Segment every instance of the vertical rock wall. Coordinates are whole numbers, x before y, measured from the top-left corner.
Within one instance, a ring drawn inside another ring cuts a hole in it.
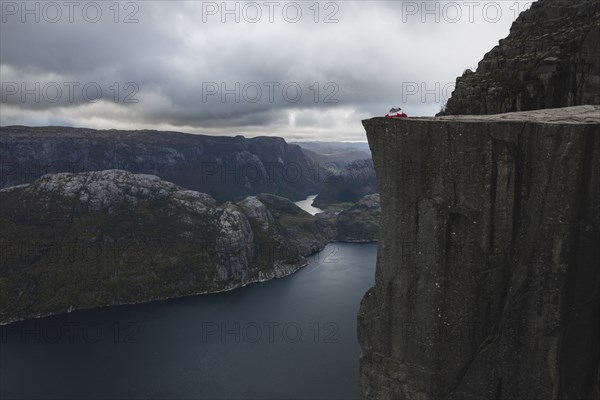
[[[489,116],[465,116],[398,120],[378,118],[363,121],[373,154],[381,197],[382,214],[375,286],[367,292],[360,308],[358,329],[361,346],[361,388],[363,398],[423,400],[428,399],[484,400],[519,399],[598,399],[597,385],[600,354],[600,154],[600,107],[589,106]]]
[[[511,28],[510,34],[484,56],[475,72],[469,71],[457,79],[456,88],[442,114],[448,115],[465,114],[490,114],[592,104],[600,104],[600,0],[538,0],[526,11],[521,14]]]

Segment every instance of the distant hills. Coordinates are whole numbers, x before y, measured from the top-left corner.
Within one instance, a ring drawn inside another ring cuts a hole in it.
[[[227,202],[219,205],[210,195],[184,189],[151,175],[137,175],[119,169],[75,174],[67,173],[47,175],[31,183],[0,190],[0,242],[2,246],[2,262],[0,266],[0,323],[77,309],[137,302],[231,289],[250,283],[287,275],[306,265],[305,256],[320,250],[330,241],[322,222],[284,198],[267,194],[248,197],[237,203]]]
[[[293,142],[293,141],[289,143],[301,146],[303,148],[322,155],[332,155],[341,154],[354,151],[359,151],[368,154],[370,158],[371,151],[367,142],[335,142],[311,141]],[[367,156],[362,158],[368,158]]]
[[[354,161],[353,157],[370,157],[365,144],[329,143],[308,145],[324,154],[292,144],[279,137],[218,137],[175,132],[103,130],[77,128],[8,126],[0,128],[0,244],[2,249],[0,267],[0,323],[86,308],[138,302],[232,289],[250,283],[285,276],[306,265],[306,256],[320,250],[330,241],[377,241],[380,206],[378,195],[363,197],[374,192],[374,172],[371,158]],[[347,211],[310,215],[291,202],[322,191],[344,193],[357,186]]]
[[[371,154],[368,143],[356,142],[317,142],[291,142],[301,147],[306,157],[319,165],[329,173],[337,173],[345,166],[350,163],[357,160],[371,158]]]
[[[338,203],[354,203],[358,201],[363,197],[377,192],[377,183],[374,165],[372,159],[356,160],[346,165],[339,171],[329,176],[325,181],[323,187],[314,201],[313,204],[318,207],[326,207]]]
[[[231,289],[251,283],[289,275],[307,264],[306,256],[321,250],[330,241],[364,242],[378,240],[379,195],[368,196],[346,212],[311,215],[286,198],[268,194],[249,196],[238,202],[217,203],[210,195],[185,189],[155,176],[134,174],[120,169],[91,172],[48,174],[31,183],[0,189],[0,245],[2,249],[0,268],[0,323],[65,312],[78,309],[148,301]]]
[[[178,132],[106,130],[50,126],[45,127],[7,126],[0,128],[0,188],[31,182],[47,173],[70,172],[83,172],[100,170],[119,169],[135,173],[152,174],[186,188],[209,194],[218,201],[239,200],[247,196],[262,193],[270,193],[295,200],[299,200],[319,191],[324,173],[315,161],[309,160],[298,145],[288,144],[283,138],[275,137],[246,138],[242,136],[228,137],[187,134]]]

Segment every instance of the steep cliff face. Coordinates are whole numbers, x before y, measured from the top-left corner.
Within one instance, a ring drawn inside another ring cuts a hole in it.
[[[247,196],[262,193],[269,193],[299,200],[319,191],[323,174],[305,157],[300,146],[287,144],[284,139],[276,137],[259,137],[247,139],[241,136],[225,137],[186,134],[177,132],[101,130],[61,127],[36,127],[11,126],[0,128],[0,188],[31,182],[45,174],[63,172],[77,173],[100,170],[119,169],[140,174],[152,174],[186,188],[209,194],[219,201],[237,201]]]
[[[271,195],[251,196],[236,204],[228,202],[219,205],[210,195],[184,189],[151,175],[138,175],[118,170],[74,174],[66,173],[46,175],[29,185],[16,186],[0,190],[0,248],[0,323],[75,309],[136,302],[232,289],[249,283],[289,275],[306,264],[305,256],[323,248],[330,238],[320,234],[319,221],[284,198]]]
[[[363,121],[373,154],[381,198],[382,212],[375,286],[366,293],[361,305],[358,330],[361,347],[361,387],[363,398],[424,400],[453,399],[501,400],[506,399],[598,399],[598,377],[600,358],[600,172],[600,106],[585,106],[488,116],[456,116],[400,120],[377,118]]]
[[[457,79],[456,88],[448,102],[444,114],[490,114],[590,104],[600,104],[600,19],[600,2],[593,0],[570,1],[564,0],[539,0],[532,4],[531,8],[520,15],[511,28],[510,34],[488,53],[479,64],[476,72],[467,71]]]

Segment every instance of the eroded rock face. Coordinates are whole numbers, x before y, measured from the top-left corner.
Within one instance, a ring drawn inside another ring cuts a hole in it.
[[[600,22],[600,3],[596,0],[569,1],[565,0],[539,0],[532,4],[531,8],[521,14],[512,26],[509,36],[486,54],[475,72],[469,71],[457,79],[456,88],[443,114],[491,114],[590,104],[600,104]]]
[[[407,119],[375,118],[363,121],[373,154],[381,199],[382,212],[375,286],[367,292],[360,307],[358,330],[362,350],[360,371],[362,396],[366,399],[422,400],[445,399],[598,399],[598,375],[600,360],[600,173],[600,106],[586,106],[500,115]]]
[[[0,323],[76,309],[137,302],[231,289],[253,282],[285,276],[306,265],[305,256],[322,249],[330,239],[319,234],[318,220],[286,199],[271,195],[261,195],[247,198],[237,204],[227,202],[219,205],[211,196],[188,190],[150,175],[137,175],[119,169],[75,174],[65,173],[46,175],[30,184],[0,190],[0,243],[2,250],[0,268]]]
[[[240,200],[247,196],[265,192],[300,200],[320,189],[323,172],[305,157],[300,146],[287,144],[284,139],[276,137],[257,137],[248,139],[241,136],[224,137],[188,134],[176,132],[146,131],[100,130],[80,128],[7,126],[0,128],[0,188],[31,182],[45,174],[64,172],[74,173],[116,169],[125,170],[138,174],[151,174],[189,189],[209,194],[220,202]]]

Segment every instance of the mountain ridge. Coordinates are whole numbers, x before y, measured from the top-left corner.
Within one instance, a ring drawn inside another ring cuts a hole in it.
[[[81,172],[112,169],[122,169],[135,173],[152,174],[187,188],[210,194],[219,201],[236,200],[259,193],[271,193],[298,200],[318,191],[321,185],[322,173],[318,166],[306,158],[299,146],[288,144],[283,138],[266,136],[252,138],[187,134],[180,132],[142,130],[136,131],[114,130],[98,130],[85,128],[5,126],[0,128],[0,163],[1,173],[0,188],[31,182],[46,173],[67,172]]]

